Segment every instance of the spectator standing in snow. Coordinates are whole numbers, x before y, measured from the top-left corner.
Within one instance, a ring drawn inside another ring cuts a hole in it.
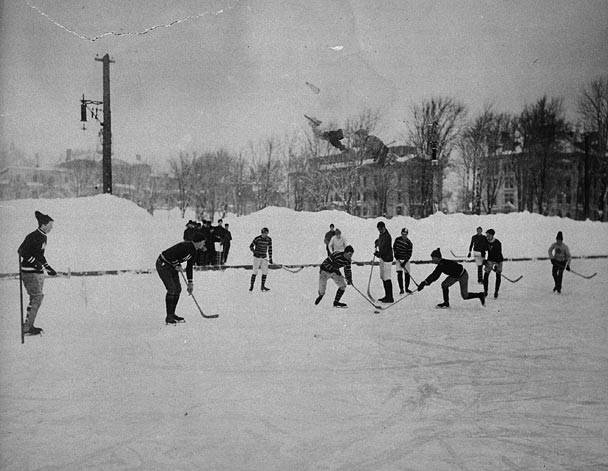
[[[37,314],[42,303],[43,297],[44,274],[43,269],[51,276],[57,276],[56,272],[48,263],[45,257],[45,250],[47,242],[47,234],[52,230],[54,220],[49,216],[38,211],[34,211],[38,224],[38,228],[34,231],[27,235],[22,243],[19,247],[21,279],[26,290],[29,296],[29,302],[26,310],[27,312],[26,318],[23,327],[23,333],[29,335],[39,335],[44,330],[34,325]]]
[[[229,229],[229,225],[227,222],[224,226],[224,230],[225,230],[224,234],[223,243],[223,260],[222,264],[226,264],[228,256],[230,249],[232,237],[231,233]]]
[[[327,280],[332,279],[338,287],[333,304],[334,307],[345,308],[348,306],[344,303],[340,302],[340,300],[345,291],[346,285],[352,285],[352,277],[351,262],[354,251],[353,246],[346,246],[343,252],[334,252],[326,258],[320,266],[319,277],[318,296],[315,301],[315,305],[318,305],[326,292]],[[339,270],[344,266],[344,278]]]
[[[385,292],[385,296],[379,299],[380,302],[390,303],[394,302],[391,276],[393,259],[392,240],[390,234],[386,228],[384,222],[381,221],[377,223],[377,228],[379,232],[379,236],[375,243],[375,251],[374,255],[380,259],[379,266],[381,280],[382,280]]]
[[[330,253],[339,252],[343,252],[348,244],[345,238],[343,237],[340,229],[336,228],[334,236],[330,240],[328,244],[328,249]]]
[[[180,242],[162,252],[157,259],[156,264],[156,270],[167,291],[165,296],[166,306],[166,317],[165,322],[168,324],[174,324],[183,320],[183,318],[175,314],[176,307],[178,303],[182,289],[178,271],[182,271],[181,263],[186,262],[186,268],[187,290],[188,294],[192,294],[193,290],[193,268],[196,258],[198,250],[202,249],[205,243],[204,234],[199,230],[192,234],[191,240]]]
[[[331,253],[329,249],[328,245],[331,239],[335,234],[335,227],[333,223],[329,225],[329,231],[325,233],[324,239],[324,243],[326,247],[327,254],[330,255]]]
[[[476,234],[472,236],[468,251],[467,257],[471,257],[472,252],[474,259],[477,266],[477,273],[478,283],[483,283],[483,276],[482,274],[485,256],[486,250],[487,252],[488,242],[487,237],[483,235],[482,231],[482,227],[477,227]]]
[[[197,221],[191,220],[190,219],[186,225],[186,228],[183,235],[183,237],[184,241],[188,241],[192,239],[193,234],[197,232],[197,230],[200,230],[201,225]]]
[[[265,285],[267,277],[269,263],[273,264],[272,241],[269,235],[269,229],[265,227],[261,231],[261,235],[256,236],[250,245],[250,249],[253,254],[253,265],[252,263],[253,273],[251,276],[249,291],[252,291],[258,271],[262,270],[261,287],[261,291],[269,291],[270,289]]]
[[[398,282],[400,290],[400,294],[404,294],[404,281],[405,283],[405,292],[411,294],[412,292],[409,287],[411,277],[410,274],[410,265],[409,261],[413,251],[413,245],[411,241],[408,237],[408,228],[402,228],[400,236],[396,237],[393,246],[393,250],[396,261],[396,269]]]
[[[495,270],[496,274],[494,298],[498,297],[499,290],[501,282],[501,275],[504,258],[502,252],[502,245],[500,241],[494,237],[495,233],[494,229],[488,229],[486,232],[486,236],[488,243],[487,248],[488,252],[487,259],[485,263],[485,269],[483,282],[484,284],[484,293],[487,297],[490,272]]]
[[[549,247],[548,254],[552,264],[552,274],[554,281],[554,285],[553,292],[561,293],[562,285],[562,281],[564,269],[568,271],[570,270],[570,266],[571,256],[570,251],[567,245],[563,243],[563,236],[562,231],[558,231],[556,238],[556,241]]]
[[[432,262],[438,265],[429,276],[418,285],[418,291],[420,291],[425,287],[437,280],[442,273],[448,275],[441,284],[443,295],[443,302],[437,305],[438,308],[449,308],[449,287],[457,282],[460,284],[461,295],[463,299],[480,299],[481,304],[485,305],[485,293],[468,293],[468,274],[465,268],[460,264],[452,260],[443,259],[439,248],[432,251],[431,256]]]

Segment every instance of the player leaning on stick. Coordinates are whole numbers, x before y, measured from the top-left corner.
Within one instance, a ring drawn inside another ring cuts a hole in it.
[[[269,236],[269,229],[265,227],[261,229],[261,235],[256,236],[250,245],[250,249],[253,254],[253,265],[252,263],[253,273],[251,276],[249,291],[252,291],[258,271],[261,269],[262,273],[261,284],[261,291],[269,291],[270,289],[265,285],[268,271],[268,265],[273,263],[272,240]],[[265,259],[268,255],[269,260]]]
[[[392,240],[391,236],[386,227],[384,222],[381,221],[377,223],[377,228],[379,232],[379,237],[375,241],[375,250],[374,255],[380,259],[379,265],[380,277],[383,283],[385,292],[385,296],[379,299],[380,302],[389,303],[394,303],[392,281],[391,276],[393,259]]]
[[[460,284],[461,297],[466,300],[471,299],[480,299],[481,305],[485,304],[485,293],[468,293],[468,274],[465,268],[460,264],[452,260],[443,259],[439,247],[431,252],[431,258],[433,263],[437,264],[435,270],[424,280],[419,283],[418,288],[419,292],[426,286],[437,280],[442,273],[447,275],[441,285],[443,293],[443,302],[437,305],[438,308],[449,308],[449,287],[457,282]]]
[[[554,285],[553,292],[561,293],[563,273],[564,269],[570,271],[570,263],[571,257],[569,249],[567,245],[563,243],[563,236],[562,231],[558,231],[556,238],[556,241],[549,247],[548,254],[552,264],[552,274],[554,281]]]
[[[38,229],[27,235],[18,249],[20,257],[20,266],[22,282],[29,296],[29,303],[27,307],[27,315],[23,327],[23,333],[29,335],[38,335],[44,330],[33,325],[43,299],[44,269],[51,276],[56,276],[56,272],[47,262],[44,254],[47,241],[47,235],[53,228],[53,219],[49,216],[35,210],[35,216],[38,222]]]
[[[393,246],[393,250],[396,261],[396,268],[398,284],[400,289],[400,294],[404,294],[404,280],[405,282],[405,292],[411,295],[412,291],[409,289],[410,277],[410,265],[409,261],[411,257],[413,249],[413,245],[408,236],[408,228],[402,228],[400,236],[396,237]]]
[[[484,293],[487,297],[490,272],[495,271],[496,273],[494,298],[498,298],[499,289],[501,282],[501,278],[502,266],[504,258],[502,252],[502,246],[500,241],[494,237],[495,233],[494,229],[488,229],[486,232],[486,236],[488,243],[488,252],[487,259],[485,262],[485,269],[483,282],[484,286]]]
[[[167,291],[165,299],[166,303],[166,317],[165,322],[168,324],[174,324],[178,322],[183,321],[182,317],[175,315],[176,307],[178,303],[181,291],[181,284],[178,271],[182,270],[181,263],[186,262],[187,292],[192,295],[193,289],[193,267],[197,257],[197,251],[204,248],[205,242],[204,235],[200,229],[190,234],[190,240],[181,242],[167,249],[160,254],[156,262],[156,269],[159,276],[165,286]]]
[[[354,251],[353,247],[349,245],[345,247],[344,252],[335,252],[331,254],[325,259],[321,265],[319,273],[319,281],[318,296],[315,301],[315,305],[318,305],[326,291],[327,280],[332,279],[338,287],[333,303],[334,307],[346,308],[348,306],[340,301],[347,285],[352,285],[352,279],[351,262]],[[344,266],[344,278],[339,270]]]
[[[482,274],[484,262],[485,254],[487,250],[487,245],[488,245],[486,236],[483,235],[482,231],[482,227],[477,227],[476,234],[472,236],[468,251],[467,257],[471,258],[471,252],[473,253],[474,259],[477,266],[477,275],[478,283],[483,283],[483,274]]]

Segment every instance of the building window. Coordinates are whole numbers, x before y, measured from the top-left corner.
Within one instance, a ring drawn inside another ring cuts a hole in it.
[[[512,189],[515,188],[515,180],[514,176],[508,176],[506,177],[505,178],[505,183],[504,187],[508,189]]]
[[[402,202],[403,200],[403,195],[401,190],[398,190],[397,193],[397,200],[398,202]],[[400,212],[399,214],[401,214]]]

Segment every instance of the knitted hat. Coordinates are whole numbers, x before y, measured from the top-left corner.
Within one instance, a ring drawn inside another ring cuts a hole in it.
[[[54,220],[49,216],[42,213],[38,211],[35,211],[35,216],[38,221],[39,225],[45,225]]]
[[[191,241],[194,242],[201,242],[205,240],[205,237],[203,232],[199,230],[197,230],[192,234],[191,239]]]
[[[354,248],[350,245],[349,245],[345,247],[344,251],[345,253],[347,252],[354,253]]]
[[[488,229],[486,232],[486,234],[495,235],[495,231],[492,229]]]
[[[437,248],[431,252],[431,258],[442,258],[442,256],[439,248]]]
[[[556,240],[563,240],[563,236],[562,231],[558,231],[556,238]]]
[[[385,227],[385,223],[381,221],[377,223],[377,228],[383,228]]]

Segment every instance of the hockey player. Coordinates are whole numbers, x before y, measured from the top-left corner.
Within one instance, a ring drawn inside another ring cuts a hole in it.
[[[338,287],[333,304],[334,307],[345,308],[348,306],[344,303],[340,302],[340,300],[345,291],[346,285],[352,285],[352,279],[351,262],[354,251],[353,247],[349,245],[345,247],[344,252],[334,252],[325,259],[321,265],[319,273],[319,281],[318,296],[315,301],[315,305],[319,304],[325,293],[328,279],[332,279]],[[344,267],[344,278],[340,271],[340,267]]]
[[[249,292],[252,291],[258,271],[261,269],[262,273],[261,284],[261,291],[265,292],[271,290],[265,285],[267,276],[269,262],[273,265],[272,240],[269,236],[269,229],[265,227],[261,231],[261,235],[256,236],[250,245],[250,249],[253,254],[253,273],[251,276]],[[267,256],[269,260],[266,259]]]
[[[57,276],[56,272],[47,262],[44,254],[47,241],[47,235],[53,228],[53,219],[49,216],[35,210],[35,216],[38,223],[38,228],[26,236],[19,248],[21,278],[24,286],[29,296],[29,303],[27,307],[27,314],[23,327],[23,333],[29,335],[39,335],[44,329],[33,326],[44,296],[43,292],[44,276],[43,268],[51,276]]]
[[[487,249],[488,243],[487,238],[483,235],[482,231],[482,227],[477,227],[476,234],[472,236],[468,251],[467,257],[470,258],[471,256],[471,252],[473,253],[474,259],[477,266],[477,273],[478,283],[483,283],[483,276],[482,274],[485,256]]]
[[[568,272],[570,269],[570,265],[571,257],[569,249],[567,245],[563,243],[563,236],[562,231],[558,231],[556,238],[556,241],[549,247],[548,254],[552,264],[552,274],[554,281],[554,285],[553,292],[561,293],[563,273],[565,268]]]
[[[405,283],[405,292],[411,295],[412,291],[409,289],[410,279],[410,265],[409,261],[413,251],[413,245],[411,241],[408,237],[408,228],[402,228],[400,236],[396,237],[393,246],[393,250],[396,261],[396,266],[398,285],[399,283],[400,294],[404,294],[404,281]]]
[[[442,273],[448,275],[441,284],[443,295],[443,302],[437,305],[438,308],[449,308],[449,287],[457,282],[460,284],[461,295],[463,299],[480,299],[481,304],[485,306],[485,299],[486,295],[482,292],[478,293],[468,293],[468,274],[465,268],[460,264],[455,261],[443,259],[439,247],[431,252],[431,258],[433,263],[437,264],[435,270],[424,280],[419,283],[418,288],[419,292],[426,286],[437,280]]]
[[[205,243],[204,234],[199,230],[191,234],[191,240],[180,242],[162,252],[157,259],[156,264],[156,269],[159,276],[165,286],[167,291],[165,299],[166,303],[166,324],[173,324],[183,321],[183,318],[175,314],[176,307],[178,303],[181,291],[181,283],[179,277],[178,271],[182,271],[181,263],[186,262],[187,293],[192,294],[193,290],[193,268],[198,250],[203,248]]]
[[[377,223],[377,228],[379,232],[379,237],[375,242],[375,251],[374,255],[380,259],[379,267],[380,269],[380,277],[383,283],[385,292],[385,296],[379,299],[380,302],[389,303],[394,302],[391,275],[393,258],[392,241],[390,234],[386,228],[384,222],[381,221]]]
[[[343,237],[340,229],[336,228],[334,236],[330,240],[327,246],[330,254],[336,252],[343,252],[348,244],[347,240]]]
[[[502,266],[504,258],[502,252],[502,246],[500,241],[494,237],[495,233],[494,229],[488,229],[486,232],[486,236],[488,243],[487,247],[488,251],[487,258],[485,262],[485,269],[483,282],[484,286],[484,293],[487,297],[490,272],[495,270],[496,274],[494,298],[498,298],[499,289],[501,282],[501,278]]]
[[[335,227],[333,223],[329,225],[329,231],[326,232],[324,236],[324,243],[326,247],[327,256],[328,255],[332,254],[330,253],[328,245],[331,239],[335,234]]]

